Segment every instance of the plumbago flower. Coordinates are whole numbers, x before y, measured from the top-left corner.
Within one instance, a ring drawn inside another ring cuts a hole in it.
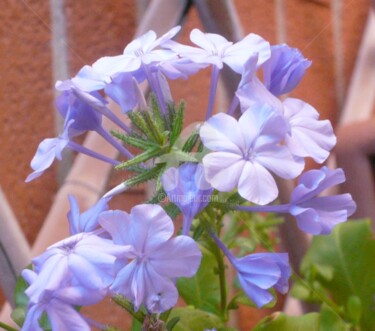
[[[58,137],[42,140],[31,163],[33,171],[25,181],[30,181],[40,176],[68,148],[111,164],[118,170],[127,169],[127,179],[110,190],[89,209],[81,213],[76,199],[69,195],[70,209],[68,216],[71,236],[51,246],[41,255],[33,259],[33,269],[21,273],[29,285],[25,291],[29,300],[26,318],[21,330],[41,330],[40,320],[45,312],[53,330],[89,330],[93,323],[77,311],[76,307],[96,304],[108,295],[142,324],[144,331],[156,327],[170,329],[179,312],[193,315],[191,320],[202,320],[199,329],[218,330],[223,328],[229,308],[239,303],[236,295],[227,303],[226,260],[233,266],[243,291],[260,308],[274,300],[270,289],[286,294],[291,273],[287,253],[249,252],[248,238],[236,238],[250,219],[238,220],[241,231],[224,231],[233,211],[289,213],[295,217],[300,230],[314,235],[329,234],[336,225],[345,221],[354,213],[356,206],[349,193],[323,197],[324,190],[345,181],[342,169],[332,170],[324,167],[303,172],[307,156],[320,164],[326,160],[336,140],[329,120],[319,120],[319,114],[312,106],[302,100],[285,96],[297,87],[311,63],[297,49],[284,45],[271,45],[260,36],[251,34],[234,43],[219,35],[194,29],[189,36],[193,46],[172,41],[181,28],[176,27],[159,37],[151,30],[131,42],[120,55],[102,57],[91,65],[86,65],[71,79],[55,83],[61,94],[56,103],[59,113],[64,119],[64,129]],[[184,102],[175,105],[168,80],[184,79],[210,66],[212,74],[205,121],[184,136]],[[129,212],[109,209],[110,197],[150,180],[155,180],[155,193],[147,202],[133,207]],[[240,82],[227,112],[212,115],[220,73],[224,66],[238,74]],[[75,142],[74,138],[89,131],[95,132],[118,150],[123,162],[108,158]],[[279,190],[274,176],[297,181],[288,203],[278,205]],[[220,284],[216,297],[211,292],[203,302],[192,294],[214,282]],[[139,86],[146,80],[153,94],[149,106]],[[111,111],[106,98],[110,98],[121,107],[123,113],[118,116]],[[202,259],[216,264],[212,273],[199,267]],[[172,222],[180,212],[183,217],[181,235]],[[102,125],[103,115],[118,128],[110,132]],[[174,309],[180,294],[190,308]],[[228,249],[235,246],[247,253],[238,258]],[[191,319],[177,318],[182,328],[191,329],[186,323]],[[136,156],[130,153],[127,146],[140,150]],[[159,201],[166,193],[170,201]],[[197,277],[191,281],[183,281],[183,277]],[[234,117],[237,109],[241,109],[241,116]],[[256,75],[263,70],[263,81]],[[207,313],[216,317],[206,319]],[[256,227],[248,227],[250,234]],[[172,156],[174,167],[169,167]]]
[[[283,116],[289,128],[285,138],[285,142],[293,155],[300,157],[312,157],[316,162],[321,163],[325,161],[329,155],[329,153],[336,143],[336,138],[333,132],[332,126],[328,120],[319,120],[319,114],[313,107],[304,101],[293,98],[287,98],[283,101],[277,98],[273,93],[277,95],[286,93],[293,89],[301,79],[304,72],[309,65],[309,62],[293,49],[288,47],[282,47],[274,49],[277,55],[275,61],[271,55],[271,59],[264,64],[265,85],[256,77],[257,63],[257,59],[253,56],[247,62],[236,94],[235,99],[229,112],[232,114],[239,100],[242,112],[244,112],[259,104],[263,105],[266,104]]]
[[[292,179],[296,177],[302,172],[304,165],[303,159],[294,157],[285,146],[279,145],[285,136],[287,128],[284,119],[269,107],[265,106],[255,108],[244,113],[238,121],[226,114],[219,114],[215,115],[203,124],[200,130],[200,136],[203,144],[213,152],[207,154],[202,160],[207,181],[219,191],[228,192],[238,187],[238,193],[247,200],[262,205],[270,203],[278,197],[278,189],[276,183],[270,171],[285,179]]]
[[[171,202],[173,202],[183,212],[183,221],[182,234],[187,235],[189,231],[193,218],[203,209],[209,204],[211,195],[213,189],[205,178],[202,164],[186,163],[177,168],[171,166],[163,175],[161,179],[163,187],[167,194]]]
[[[51,246],[41,255],[33,259],[34,271],[25,269],[22,274],[29,285],[25,292],[29,299],[28,312],[22,330],[42,330],[39,323],[42,313],[46,312],[53,330],[90,330],[89,326],[85,320],[76,310],[73,306],[91,305],[99,302],[107,295],[109,286],[113,281],[115,274],[114,264],[117,257],[121,257],[130,247],[115,246],[110,240],[102,238],[93,233],[78,233]]]
[[[73,235],[79,233],[86,232],[90,232],[95,230],[99,227],[98,218],[100,213],[109,209],[108,204],[110,198],[103,198],[99,200],[96,204],[86,211],[81,214],[79,208],[76,198],[72,195],[68,196],[71,208],[67,216],[69,222],[70,228],[70,234]]]
[[[259,36],[255,34],[250,34],[240,41],[236,43],[229,42],[228,40],[218,34],[204,33],[197,29],[193,29],[190,35],[191,41],[199,47],[182,45],[173,41],[167,41],[164,46],[170,48],[174,51],[182,58],[186,58],[195,63],[202,65],[212,65],[212,74],[209,100],[206,115],[206,120],[212,115],[215,96],[219,79],[220,72],[223,68],[224,63],[237,73],[242,73],[244,65],[250,56],[254,54],[258,54],[258,66],[263,63],[270,57],[270,48],[269,43]]]
[[[319,196],[322,192],[331,187],[339,184],[345,182],[345,176],[342,169],[331,170],[326,167],[324,167],[319,170],[311,170],[303,174],[300,178],[296,187],[292,192],[289,211],[292,215],[296,217],[299,228],[304,231],[311,234],[329,234],[334,227],[338,224],[346,221],[355,211],[356,205],[350,194],[343,194],[332,196]]]
[[[237,272],[238,278],[243,290],[256,305],[259,308],[271,302],[275,298],[267,291],[272,287],[284,295],[288,290],[288,280],[291,274],[288,258],[288,254],[284,253],[255,253],[237,259],[220,240],[216,235],[212,233],[212,237],[216,243],[226,256]]]
[[[311,61],[304,58],[299,50],[295,48],[292,48],[285,44],[280,45],[275,45],[271,46],[271,57],[264,63],[262,67],[264,75],[264,83],[266,87],[272,94],[277,96],[291,92],[299,83],[302,79],[307,68],[311,65]]]
[[[75,300],[71,300],[73,293],[76,300],[75,304],[87,300],[79,300],[86,296],[80,291],[70,288],[65,288],[65,289],[53,291],[49,290],[43,290],[38,302],[29,302],[28,312],[21,330],[24,331],[42,331],[43,329],[39,323],[43,313],[46,313],[49,319],[50,324],[53,330],[63,331],[64,330],[82,330],[86,331],[90,330],[90,327],[83,317],[77,311],[72,305],[66,302],[68,298],[70,302]],[[36,273],[27,269],[22,272],[23,278],[32,286],[35,281],[38,277]]]
[[[172,280],[177,277],[191,277],[196,273],[201,259],[201,253],[196,243],[190,238],[186,236],[180,236],[172,238],[174,227],[171,219],[159,205],[139,205],[132,208],[130,215],[122,211],[110,211],[101,213],[99,222],[104,229],[109,232],[118,247],[127,247],[131,244],[132,248],[124,257],[131,260],[120,270],[110,288],[112,292],[121,294],[133,302],[137,311],[142,303],[150,312],[160,313],[171,308],[176,304],[178,297],[178,292]]]
[[[266,206],[238,206],[234,209],[247,211],[289,213],[294,216],[297,220],[298,227],[304,232],[315,235],[324,235],[329,234],[336,225],[345,221],[356,211],[356,205],[349,193],[330,196],[320,196],[322,192],[345,181],[345,176],[342,169],[338,169],[332,170],[326,167],[321,168],[308,171],[301,175],[295,188],[292,192],[289,204]]]

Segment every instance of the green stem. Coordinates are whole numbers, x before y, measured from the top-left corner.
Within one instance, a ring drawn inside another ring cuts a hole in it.
[[[342,308],[324,294],[316,290],[311,286],[311,288],[309,285],[305,280],[301,278],[296,274],[295,274],[291,277],[301,282],[302,285],[310,291],[313,291],[315,295],[317,295],[321,301],[328,305],[337,315],[341,316],[342,314]]]
[[[115,295],[112,299],[113,301],[128,312],[136,319],[140,322],[143,323],[145,316],[146,315],[142,312],[141,311],[135,312],[132,303],[127,300],[123,297],[119,295]]]
[[[225,322],[228,318],[227,313],[227,297],[226,282],[225,269],[224,256],[221,252],[219,248],[215,245],[215,251],[214,253],[216,257],[218,265],[218,269],[220,288],[220,306],[222,317]]]
[[[218,246],[214,242],[211,247],[213,253],[217,261],[218,269],[219,280],[220,292],[220,310],[221,316],[224,322],[228,321],[227,300],[227,293],[226,280],[225,269],[226,269],[224,261],[224,255]],[[218,232],[218,237],[219,235],[220,229],[217,229],[217,231],[214,231],[210,223],[210,218],[210,214],[207,208],[203,214],[202,212],[200,220],[208,233]],[[211,215],[212,219],[216,217],[213,215]]]
[[[8,331],[16,331],[18,330],[2,322],[0,322],[0,327],[5,330]]]

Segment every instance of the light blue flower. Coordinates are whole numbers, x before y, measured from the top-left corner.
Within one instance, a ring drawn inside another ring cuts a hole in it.
[[[62,151],[66,148],[69,143],[70,139],[68,131],[69,131],[69,123],[65,127],[65,129],[62,134],[55,138],[48,138],[43,140],[39,145],[37,149],[36,153],[31,161],[30,166],[34,171],[30,174],[28,176],[25,181],[29,182],[41,176],[44,172],[44,171],[50,167],[56,158],[60,160],[62,159]]]
[[[311,170],[301,175],[298,181],[298,184],[292,192],[289,211],[292,215],[296,217],[299,228],[304,231],[313,235],[324,234],[329,234],[336,225],[345,221],[356,211],[356,205],[350,194],[343,194],[331,196],[319,196],[323,191],[331,187],[339,184],[345,181],[345,176],[342,169],[331,170],[326,167],[322,167],[321,169]]]
[[[148,205],[144,204],[133,207],[130,214],[122,211],[109,211],[101,213],[99,222],[105,230],[109,232],[113,239],[114,243],[120,247],[131,245],[133,249],[124,255],[130,261],[123,261],[124,265],[118,273],[110,289],[113,293],[119,293],[133,302],[135,309],[139,309],[140,305],[144,304],[150,312],[159,313],[171,308],[177,303],[178,293],[173,281],[177,277],[190,277],[195,274],[199,266],[201,258],[201,253],[196,243],[190,237],[184,236],[172,237],[174,230],[173,222],[160,205]]]
[[[271,46],[271,56],[262,66],[264,74],[264,84],[271,93],[277,96],[291,92],[296,87],[303,77],[307,68],[311,65],[311,61],[307,60],[298,49],[292,48],[285,44]]]
[[[288,128],[285,138],[285,144],[293,155],[300,157],[312,157],[316,162],[321,163],[325,161],[329,155],[329,153],[336,143],[336,138],[333,131],[331,123],[327,120],[319,120],[319,115],[315,108],[301,100],[293,98],[288,98],[282,101],[277,97],[271,93],[256,75],[256,59],[251,57],[245,65],[245,69],[238,89],[235,94],[239,101],[242,112],[246,112],[262,105],[267,105],[282,116]]]
[[[45,311],[53,331],[57,331],[76,330],[89,331],[90,327],[89,326],[81,314],[69,303],[73,301],[75,305],[88,304],[84,296],[88,294],[81,291],[73,291],[68,289],[68,293],[64,293],[64,289],[54,291],[52,290],[42,289],[37,301],[30,301],[27,308],[26,318],[20,331],[40,331],[44,330],[39,326],[39,321]],[[27,269],[22,272],[23,278],[32,286],[39,276],[33,271]],[[69,298],[69,302],[63,300]]]
[[[259,308],[269,303],[273,300],[273,296],[267,291],[273,287],[281,293],[285,294],[288,290],[288,280],[291,274],[287,253],[255,253],[239,258],[235,257],[219,239],[215,234],[212,234],[213,239],[223,252],[236,270],[238,278],[242,288],[246,294],[256,305]]]
[[[90,232],[95,230],[99,226],[98,219],[99,214],[104,211],[108,210],[108,202],[111,198],[103,198],[99,200],[96,204],[89,209],[82,213],[80,213],[79,206],[76,199],[73,195],[69,195],[70,209],[67,215],[70,227],[70,234],[72,235],[83,232]]]
[[[131,247],[120,246],[114,245],[111,240],[99,237],[92,233],[79,233],[56,243],[48,248],[44,253],[33,259],[34,268],[37,274],[37,277],[31,286],[25,292],[33,303],[40,301],[44,291],[48,290],[54,292],[60,289],[70,287],[80,288],[82,291],[87,290],[92,290],[87,292],[96,299],[98,296],[102,298],[106,295],[108,288],[112,283],[115,276],[115,261],[117,257],[122,257]]]
[[[193,219],[200,211],[208,205],[213,189],[204,176],[204,170],[202,164],[194,163],[185,163],[177,168],[173,167],[169,168],[163,175],[161,179],[163,187],[168,196],[170,201],[177,205],[182,212],[184,217],[183,221],[182,234],[187,236]]]
[[[235,43],[229,41],[221,35],[210,33],[204,33],[198,29],[193,29],[190,34],[190,39],[197,47],[183,45],[173,41],[169,41],[164,44],[164,47],[168,47],[178,54],[181,58],[186,58],[193,62],[201,64],[212,64],[220,70],[223,68],[224,63],[237,73],[241,73],[243,71],[243,67],[248,58],[254,53],[259,54],[259,65],[263,64],[270,56],[270,44],[257,34],[250,34],[241,40]]]
[[[216,189],[223,192],[229,192],[236,188],[241,196],[249,201],[262,205],[267,204],[276,199],[278,195],[278,189],[271,172],[285,179],[293,179],[301,173],[304,167],[303,159],[293,157],[287,147],[280,144],[284,138],[287,131],[286,125],[282,116],[267,106],[252,109],[244,113],[238,121],[229,115],[221,113],[215,115],[203,124],[200,130],[200,136],[203,144],[213,152],[207,154],[202,160],[207,181]]]

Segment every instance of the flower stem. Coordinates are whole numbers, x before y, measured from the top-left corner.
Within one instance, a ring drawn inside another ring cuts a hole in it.
[[[218,266],[218,270],[220,289],[220,308],[222,317],[224,321],[227,321],[228,317],[227,310],[227,297],[226,282],[225,269],[224,256],[221,252],[221,251],[217,245],[214,245],[214,252],[217,262]]]
[[[69,141],[67,147],[79,153],[81,153],[100,160],[106,162],[115,166],[121,163],[117,160],[112,159],[105,156],[96,152],[85,147],[80,145],[77,143],[73,141]]]
[[[235,95],[227,112],[228,115],[233,115],[235,111],[239,104],[239,100],[237,96]]]
[[[1,328],[7,331],[16,331],[18,330],[2,322],[0,322],[0,328]]]
[[[210,86],[210,90],[208,106],[206,116],[205,120],[206,119],[207,120],[212,116],[214,104],[216,93],[217,88],[219,79],[220,70],[219,69],[216,65],[213,65],[212,68],[211,82]]]
[[[114,123],[122,129],[129,134],[131,133],[131,129],[113,113],[106,107],[104,107],[100,109],[100,112]]]
[[[127,158],[130,159],[134,157],[135,156],[131,153],[123,146],[117,141],[115,140],[113,136],[108,133],[105,129],[101,128],[99,128],[96,132],[100,135],[109,143],[114,147]]]
[[[282,205],[278,205],[258,206],[235,206],[233,209],[241,211],[256,212],[267,212],[284,213],[288,213],[289,211],[290,205],[288,204],[280,204]]]
[[[207,214],[203,213],[200,219],[205,229],[212,238],[214,240],[215,244],[210,245],[210,249],[214,255],[216,259],[218,268],[219,284],[220,290],[220,311],[222,319],[225,323],[228,319],[227,302],[227,296],[226,277],[225,273],[226,267],[224,261],[224,255],[222,252],[222,247],[219,245],[223,245],[214,231]]]
[[[116,295],[112,297],[112,299],[113,301],[122,308],[126,310],[128,312],[136,319],[140,322],[143,323],[144,319],[146,315],[142,312],[141,311],[135,312],[132,303],[120,295]]]

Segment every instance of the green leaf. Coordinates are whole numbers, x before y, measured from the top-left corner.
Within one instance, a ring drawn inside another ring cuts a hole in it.
[[[155,148],[151,148],[140,154],[139,154],[131,159],[116,166],[116,169],[123,169],[132,166],[137,165],[150,159],[158,156],[162,154],[163,152],[161,148],[159,147],[153,147]]]
[[[141,114],[147,126],[147,132],[145,132],[148,138],[149,138],[156,142],[157,144],[162,145],[165,143],[165,139],[164,130],[165,132],[164,124],[154,117],[152,113],[145,111],[147,112],[141,112]]]
[[[172,148],[170,152],[159,157],[156,163],[167,163],[171,166],[177,166],[182,162],[197,162],[197,160],[194,156],[194,155],[184,152],[180,150],[176,150]]]
[[[360,298],[356,296],[350,296],[348,300],[346,307],[347,315],[350,321],[352,321],[354,325],[358,325],[360,321],[362,314],[362,304]]]
[[[165,116],[162,114],[161,114],[159,106],[155,94],[151,94],[151,103],[152,113],[154,120],[156,124],[163,132],[164,128],[167,128],[167,125]]]
[[[164,164],[159,164],[145,172],[139,174],[127,180],[123,183],[125,187],[129,188],[140,184],[145,182],[149,180],[156,179],[160,174],[164,167]]]
[[[142,331],[142,323],[137,319],[133,317],[132,319],[131,330],[132,331]]]
[[[151,148],[155,148],[159,146],[153,142],[150,141],[142,138],[134,137],[124,134],[115,131],[111,131],[111,134],[115,137],[121,140],[127,144],[140,149],[145,150]]]
[[[22,276],[19,276],[17,279],[15,288],[14,293],[14,298],[16,307],[27,307],[29,299],[28,298],[26,294],[24,293],[25,291],[29,286],[29,285],[26,281]]]
[[[19,326],[21,327],[23,324],[25,320],[26,316],[26,308],[24,307],[17,307],[12,311],[11,316],[12,320]]]
[[[191,136],[189,136],[187,140],[185,142],[182,148],[182,151],[185,152],[191,152],[193,149],[195,145],[199,138],[199,133],[194,132]]]
[[[258,308],[252,300],[241,290],[233,297],[231,301],[228,305],[228,309],[238,309],[238,304],[246,305],[247,306],[251,307]],[[275,296],[273,292],[272,294],[274,295],[274,300],[273,300],[269,303],[268,304],[263,306],[262,308],[271,308],[275,306],[276,302]]]
[[[211,328],[219,329],[224,326],[219,317],[213,314],[197,309],[187,307],[185,308],[176,308],[172,310],[170,315],[169,320],[170,321],[177,317],[179,318],[178,323],[174,326],[173,331],[202,331],[206,329],[213,329]]]
[[[180,210],[176,205],[172,203],[169,203],[164,206],[163,207],[167,214],[173,219],[174,219],[180,214]]]
[[[144,119],[141,114],[141,111],[131,111],[127,113],[127,115],[131,121],[134,126],[142,133],[148,137],[148,128],[146,123]]]
[[[320,313],[320,327],[319,331],[349,331],[350,329],[350,325],[346,323],[345,322],[341,317],[328,306],[325,304],[323,304]]]
[[[282,313],[277,312],[263,319],[252,331],[319,331],[319,313],[311,313],[301,316],[288,316]]]
[[[12,311],[11,316],[13,320],[17,325],[22,326],[24,322],[26,314],[26,308],[28,304],[29,299],[28,298],[24,292],[29,286],[29,285],[24,279],[21,275],[17,279],[15,288],[14,293],[15,306],[16,308]],[[28,267],[31,268],[31,265]]]
[[[212,271],[217,268],[217,262],[215,257],[207,248],[200,246],[202,253],[202,260],[198,271],[194,277],[188,278],[179,278],[177,282],[177,286],[180,294],[186,304],[212,313],[219,314],[220,292],[218,275]]]
[[[296,279],[291,290],[290,291],[290,295],[297,299],[312,303],[322,303],[322,299],[320,291],[318,294],[316,287],[308,283],[304,280]]]
[[[185,106],[184,102],[181,102],[174,118],[172,125],[172,130],[170,136],[170,146],[173,146],[176,141],[181,133],[183,128],[184,118],[184,110]]]
[[[171,319],[170,319],[166,325],[166,327],[167,331],[172,331],[176,324],[179,322],[180,318],[179,317],[175,317]]]
[[[319,266],[325,266],[330,265],[333,269],[333,275],[331,279],[317,275],[315,280],[319,280],[323,287],[330,292],[334,301],[340,306],[346,306],[348,301],[351,296],[355,296],[359,298],[362,306],[362,317],[360,321],[360,325],[363,330],[371,330],[375,324],[374,302],[375,290],[375,265],[374,261],[375,253],[375,241],[370,226],[370,221],[350,221],[336,226],[332,233],[327,236],[316,236],[313,240],[310,248],[303,260],[301,267],[301,274],[306,275],[311,269],[312,265]]]

